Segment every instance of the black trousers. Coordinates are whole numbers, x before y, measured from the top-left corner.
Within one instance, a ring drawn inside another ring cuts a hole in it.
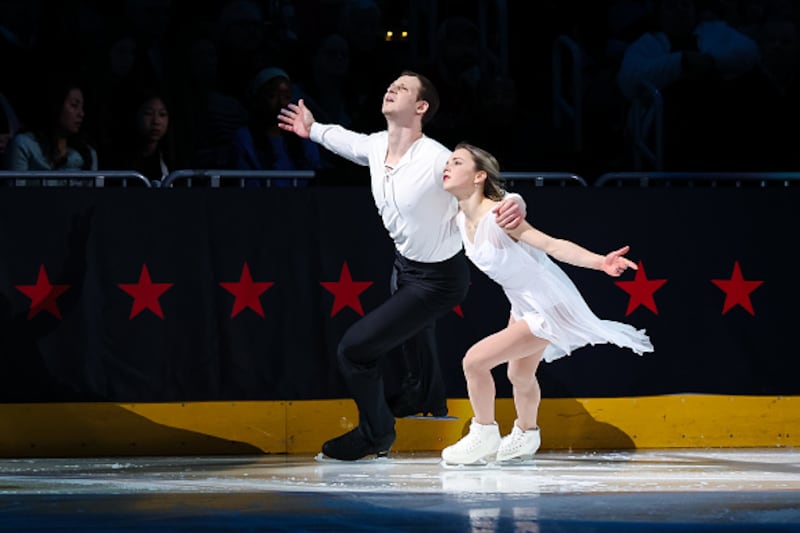
[[[388,300],[353,324],[346,332],[338,346],[338,358],[341,371],[359,411],[359,428],[368,439],[378,442],[394,432],[394,417],[386,401],[380,360],[395,348],[402,346],[409,361],[419,361],[421,373],[428,379],[431,389],[445,388],[438,360],[434,333],[435,321],[466,298],[469,284],[469,268],[464,251],[460,252],[446,261],[435,263],[423,263],[410,260],[396,253],[392,283],[397,287]],[[414,359],[411,350],[418,355]]]

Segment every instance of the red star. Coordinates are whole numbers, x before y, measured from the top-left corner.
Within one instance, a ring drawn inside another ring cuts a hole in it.
[[[143,264],[138,282],[134,284],[118,284],[119,288],[127,293],[134,298],[129,320],[132,319],[147,308],[163,320],[164,316],[158,298],[174,285],[171,283],[152,283],[147,266]]]
[[[260,300],[260,296],[274,284],[273,282],[253,282],[248,263],[245,262],[238,282],[221,282],[220,285],[229,292],[235,296],[231,318],[233,318],[246,308],[250,308],[263,318],[265,317],[264,313]]]
[[[647,279],[645,271],[642,262],[640,261],[633,281],[616,281],[615,284],[630,295],[628,306],[626,312],[626,316],[630,315],[639,305],[643,305],[649,309],[658,316],[657,306],[652,295],[668,281],[665,279]]]
[[[323,287],[333,294],[335,297],[330,317],[335,316],[338,312],[346,306],[350,307],[363,317],[364,313],[358,296],[374,283],[372,282],[359,282],[353,281],[346,260],[341,271],[339,281],[333,282],[320,282]]]
[[[749,295],[764,281],[744,281],[738,260],[735,261],[732,275],[729,280],[723,279],[713,279],[711,282],[726,293],[722,311],[723,315],[736,305],[740,305],[752,315],[755,315]]]
[[[14,287],[31,299],[30,309],[27,318],[29,320],[36,316],[40,311],[45,310],[60,320],[62,317],[59,309],[57,305],[56,299],[69,288],[69,285],[52,285],[49,280],[44,265],[40,265],[39,271],[35,285],[17,285]]]

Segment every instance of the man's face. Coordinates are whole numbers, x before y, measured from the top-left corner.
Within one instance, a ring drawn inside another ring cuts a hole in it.
[[[419,79],[413,76],[401,76],[390,84],[384,96],[382,108],[383,115],[396,115],[402,113],[414,113],[418,105],[418,96],[421,88]]]

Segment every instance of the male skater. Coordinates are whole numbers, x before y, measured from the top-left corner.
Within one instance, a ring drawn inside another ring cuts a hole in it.
[[[382,110],[387,122],[387,130],[368,135],[349,131],[340,126],[319,124],[301,100],[282,109],[278,118],[281,128],[318,143],[327,149],[359,165],[369,166],[373,199],[396,249],[392,278],[395,289],[388,300],[353,324],[340,341],[337,352],[340,369],[359,410],[359,425],[351,431],[324,443],[321,451],[329,457],[342,460],[356,460],[372,454],[385,455],[395,440],[395,417],[418,413],[444,416],[447,412],[445,387],[438,361],[434,332],[435,321],[465,298],[469,282],[469,269],[455,220],[458,209],[457,199],[443,189],[443,171],[451,152],[438,142],[424,135],[422,129],[433,117],[439,106],[437,90],[425,76],[405,70],[388,88],[383,99]],[[387,402],[379,363],[382,357],[398,346],[403,346],[410,377],[404,380],[404,389],[391,408]],[[502,227],[514,228],[525,218],[524,203],[519,195],[512,195],[496,208],[497,221]]]

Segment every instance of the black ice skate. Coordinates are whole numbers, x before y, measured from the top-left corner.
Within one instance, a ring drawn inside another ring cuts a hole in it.
[[[373,455],[380,457],[386,457],[396,437],[394,432],[381,438],[378,442],[374,442],[366,438],[358,427],[340,436],[325,442],[322,447],[322,452],[326,457],[343,461],[355,461]]]

